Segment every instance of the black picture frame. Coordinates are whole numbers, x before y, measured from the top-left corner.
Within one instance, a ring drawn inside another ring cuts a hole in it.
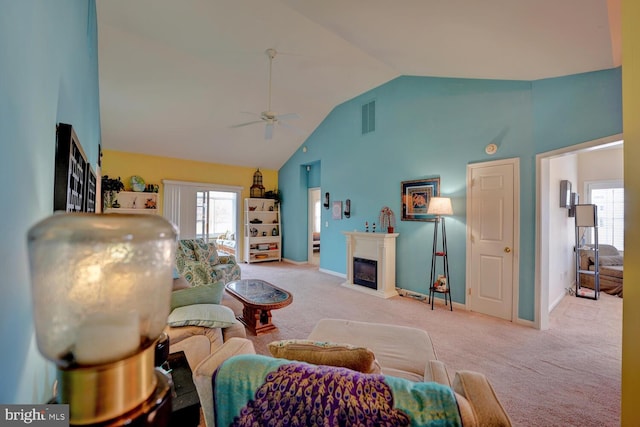
[[[97,189],[97,179],[96,174],[91,166],[92,165],[88,165],[88,173],[86,173],[85,193],[84,202],[84,207],[83,211],[85,212],[96,213],[96,204],[98,200]]]
[[[436,221],[436,215],[427,215],[428,204],[431,198],[440,196],[440,177],[432,177],[423,179],[404,181],[401,184],[402,221]]]
[[[53,211],[85,212],[88,206],[86,201],[87,187],[90,183],[87,176],[91,172],[85,153],[71,124],[59,123],[56,130],[56,143],[54,177],[54,190]],[[93,179],[93,208],[95,212],[95,173]]]

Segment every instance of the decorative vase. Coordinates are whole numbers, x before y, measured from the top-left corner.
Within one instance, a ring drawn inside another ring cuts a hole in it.
[[[387,226],[387,231],[389,234],[394,233],[394,227],[389,226],[388,228]]]
[[[116,195],[116,192],[112,191],[106,191],[104,194],[104,209],[114,208],[113,207]]]

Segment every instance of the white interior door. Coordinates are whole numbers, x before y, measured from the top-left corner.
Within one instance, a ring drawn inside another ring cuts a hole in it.
[[[517,292],[517,268],[519,202],[518,191],[519,162],[517,158],[508,160],[468,165],[468,215],[469,259],[467,279],[468,308],[473,311],[509,320],[517,318],[515,303]]]

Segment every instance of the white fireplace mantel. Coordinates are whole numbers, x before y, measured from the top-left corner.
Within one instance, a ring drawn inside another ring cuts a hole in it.
[[[342,232],[346,237],[347,253],[347,281],[341,285],[359,291],[384,298],[388,298],[399,295],[396,289],[396,239],[399,233],[346,232]],[[368,259],[377,261],[377,289],[375,290],[353,283],[353,257]]]

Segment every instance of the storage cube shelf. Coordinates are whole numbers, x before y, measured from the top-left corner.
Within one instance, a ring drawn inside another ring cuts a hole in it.
[[[279,206],[273,199],[255,198],[248,198],[244,200],[244,261],[248,263],[268,261],[281,261],[281,228],[279,210]]]

